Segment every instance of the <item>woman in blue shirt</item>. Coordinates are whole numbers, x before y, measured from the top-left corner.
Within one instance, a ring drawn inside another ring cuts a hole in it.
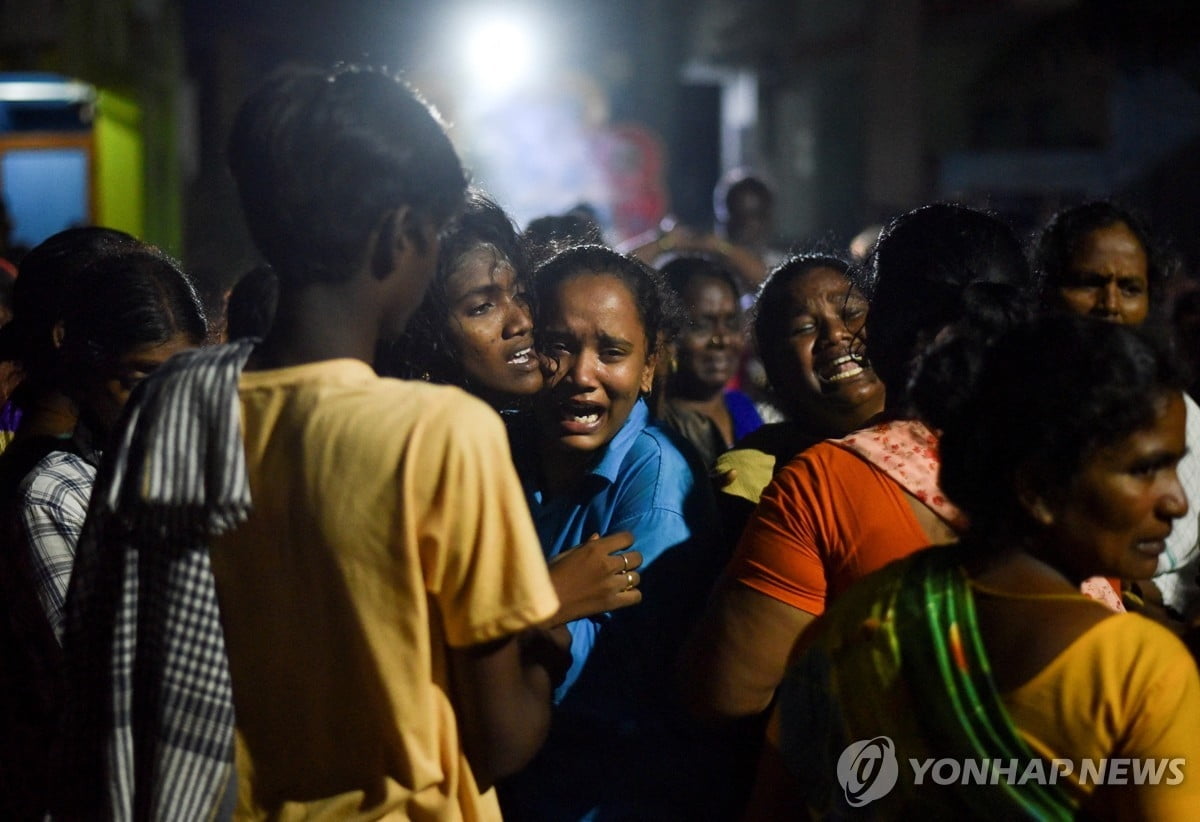
[[[572,666],[555,694],[556,711],[549,740],[529,768],[501,790],[506,815],[524,819],[680,818],[701,816],[708,797],[694,788],[706,779],[694,745],[675,728],[669,679],[676,650],[720,566],[710,538],[716,534],[711,493],[704,476],[680,450],[674,436],[652,423],[646,402],[659,352],[677,325],[680,309],[659,274],[641,263],[600,246],[582,246],[562,252],[538,270],[539,342],[549,370],[545,387],[535,402],[536,439],[518,458],[527,497],[548,561],[594,534],[628,531],[642,557],[639,606],[570,621]]]

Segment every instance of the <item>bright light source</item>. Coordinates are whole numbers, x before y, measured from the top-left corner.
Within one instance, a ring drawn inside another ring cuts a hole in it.
[[[526,21],[512,17],[492,17],[474,21],[472,29],[466,39],[466,59],[474,84],[493,92],[512,88],[529,77],[536,62],[536,40],[531,29]]]

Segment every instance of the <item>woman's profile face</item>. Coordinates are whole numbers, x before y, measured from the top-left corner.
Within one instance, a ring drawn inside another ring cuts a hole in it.
[[[499,250],[489,244],[474,247],[460,258],[446,280],[446,293],[449,309],[447,336],[457,355],[460,366],[472,389],[486,395],[502,398],[533,395],[542,387],[543,379],[534,349],[532,316],[524,287],[512,265]]]
[[[1148,257],[1137,235],[1122,221],[1087,232],[1069,261],[1056,290],[1064,306],[1072,312],[1128,325],[1140,325],[1146,318],[1149,308]]]
[[[681,295],[688,314],[688,323],[676,344],[678,377],[690,387],[709,393],[719,392],[736,374],[744,347],[741,319],[736,294],[727,282],[714,276],[693,277]]]
[[[557,284],[544,307],[543,352],[551,363],[546,388],[538,400],[538,415],[544,438],[574,452],[593,452],[608,444],[625,423],[641,393],[650,391],[656,359],[649,354],[647,336],[633,293],[619,277],[601,272],[575,274]]]
[[[1082,577],[1099,575],[1130,579],[1149,579],[1155,572],[1174,520],[1187,513],[1187,501],[1175,470],[1185,451],[1185,404],[1179,391],[1163,397],[1153,424],[1090,456],[1058,499],[1046,500],[1039,517],[1050,532],[1042,543],[1053,547],[1061,564]]]
[[[793,280],[787,287],[785,317],[780,338],[759,343],[772,348],[786,372],[795,376],[781,386],[773,386],[788,407],[802,413],[817,411],[839,413],[871,403],[882,404],[884,387],[864,358],[863,331],[868,309],[867,301],[843,273],[833,268],[823,266],[814,268]]]

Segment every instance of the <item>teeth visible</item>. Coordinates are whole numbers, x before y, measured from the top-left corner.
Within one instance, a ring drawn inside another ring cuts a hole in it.
[[[580,424],[593,424],[599,421],[599,413],[593,413],[583,416],[571,416],[573,421]]]
[[[531,348],[527,348],[513,354],[509,359],[508,362],[516,364],[523,364],[528,362],[531,354]]]
[[[835,382],[842,381],[856,377],[863,373],[863,369],[857,366],[853,368],[824,378],[825,382]]]
[[[854,378],[862,374],[864,369],[860,366],[861,360],[853,354],[847,354],[839,357],[824,366],[819,374],[820,379],[827,383],[833,383]]]

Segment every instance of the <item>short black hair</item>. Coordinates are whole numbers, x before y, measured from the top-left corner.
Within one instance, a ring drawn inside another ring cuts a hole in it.
[[[571,247],[581,245],[604,245],[603,233],[598,223],[584,214],[568,213],[563,215],[548,215],[535,218],[528,223],[522,235],[523,241],[528,249],[534,267],[541,265],[560,252]]]
[[[740,301],[741,290],[736,274],[725,260],[717,256],[698,253],[688,253],[673,257],[663,264],[659,268],[667,283],[681,300],[688,287],[693,281],[705,278],[716,280],[727,286],[733,294],[735,301]]]
[[[364,263],[363,254],[383,215],[406,204],[440,226],[459,209],[466,183],[460,162],[436,115],[414,91],[389,73],[367,67],[347,66],[331,72],[289,66],[272,74],[240,107],[229,139],[228,154],[250,235],[283,284],[346,280]]]

